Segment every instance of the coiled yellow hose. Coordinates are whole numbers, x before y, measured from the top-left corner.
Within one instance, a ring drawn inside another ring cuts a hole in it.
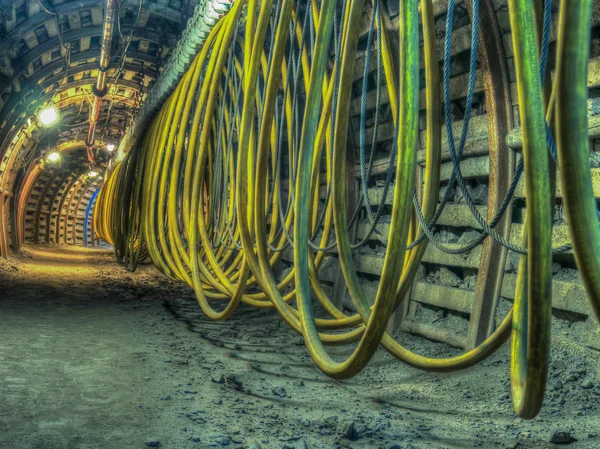
[[[406,297],[424,255],[427,239],[408,251],[406,247],[421,230],[413,214],[419,109],[419,8],[421,12],[426,98],[426,157],[421,197],[423,215],[427,221],[435,215],[440,182],[441,142],[441,94],[432,0],[400,0],[398,36],[391,36],[380,15],[373,22],[380,32],[380,55],[393,123],[397,128],[397,157],[391,221],[383,268],[374,304],[370,305],[360,285],[353,259],[347,212],[347,157],[350,126],[350,108],[364,0],[295,2],[291,0],[238,0],[211,32],[202,49],[140,141],[108,177],[95,205],[94,224],[98,236],[114,246],[118,260],[132,270],[146,254],[164,275],[191,285],[206,316],[225,321],[242,302],[255,307],[275,308],[285,322],[305,339],[309,354],[322,372],[340,379],[360,373],[380,345],[403,362],[419,369],[444,372],[468,368],[489,356],[512,336],[511,378],[514,408],[525,419],[537,415],[543,398],[550,345],[552,196],[534,14],[531,0],[509,0],[523,137],[527,200],[527,224],[524,239],[529,253],[520,260],[514,315],[512,311],[481,345],[459,356],[443,359],[426,358],[407,350],[386,333],[387,321]],[[586,159],[587,127],[584,122],[586,91],[585,69],[588,49],[576,47],[589,39],[589,27],[576,27],[577,20],[589,20],[592,2],[582,0],[574,10],[562,3],[559,48],[567,62],[560,62],[556,95],[560,166],[572,168],[561,172],[564,187],[579,178],[578,192],[565,194],[578,264],[599,317],[600,237]],[[348,316],[335,307],[319,279],[318,271],[333,241],[350,297],[359,313]],[[358,343],[352,354],[341,362],[331,359],[324,346]],[[284,250],[292,245],[294,266],[280,282],[275,275]],[[314,318],[312,301],[316,298],[330,318]],[[577,141],[579,151],[570,153],[565,146]],[[392,37],[398,37],[399,53],[392,51]],[[287,184],[281,160],[288,156]],[[380,6],[373,0],[373,15]],[[323,188],[329,193],[321,202]]]

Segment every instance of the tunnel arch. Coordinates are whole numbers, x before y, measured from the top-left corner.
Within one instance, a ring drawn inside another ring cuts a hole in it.
[[[30,0],[7,1],[0,0],[0,257],[6,258],[11,251],[18,251],[25,241],[71,244],[83,244],[83,221],[92,191],[100,185],[100,180],[86,179],[89,168],[84,154],[93,87],[98,78],[105,0],[50,0],[46,1]],[[113,39],[107,76],[110,91],[103,99],[97,126],[95,152],[104,171],[107,167],[109,156],[104,149],[107,143],[118,143],[174,48],[197,1],[156,1],[121,0],[118,4],[116,27],[118,31]],[[36,115],[41,108],[52,103],[60,113],[60,124],[50,128],[43,128],[36,123]],[[67,156],[71,168],[53,166],[44,162],[44,156],[51,150]]]

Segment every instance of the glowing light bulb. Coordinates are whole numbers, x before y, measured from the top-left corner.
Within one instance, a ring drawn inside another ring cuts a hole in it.
[[[47,127],[50,126],[58,120],[58,112],[55,107],[52,106],[41,111],[38,117],[40,122],[42,123],[42,125]]]
[[[48,160],[52,162],[54,162],[60,159],[60,154],[57,152],[53,152],[48,156]]]
[[[99,174],[98,173],[94,171],[90,171],[88,175],[90,177],[95,177]]]
[[[107,144],[106,148],[108,152],[113,152],[115,148],[115,145],[113,144]]]

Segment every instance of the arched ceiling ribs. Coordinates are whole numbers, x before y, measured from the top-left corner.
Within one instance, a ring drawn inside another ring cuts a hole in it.
[[[22,202],[19,219],[22,223],[23,237],[27,236],[28,241],[55,241],[62,230],[62,240],[58,243],[68,243],[83,244],[83,239],[85,212],[95,190],[100,186],[101,182],[96,178],[90,178],[85,172],[77,177],[75,173],[49,169],[44,176],[40,175],[33,182]],[[67,197],[62,208],[57,211],[52,211],[57,195],[63,189],[63,197]],[[73,181],[73,190],[65,191],[65,184]],[[55,221],[55,226],[48,226],[48,222],[52,222],[53,217]],[[61,217],[65,218],[61,225]]]
[[[86,70],[97,70],[98,51],[93,50],[87,50],[89,51],[73,53],[71,56],[69,68],[67,72],[68,75]],[[156,64],[156,58],[149,54],[138,52],[128,53],[127,59],[141,62],[138,64],[131,62],[125,62],[127,68],[123,67],[123,70],[131,70],[138,71],[143,70],[144,76],[157,77],[156,69],[151,68]],[[65,72],[66,65],[64,58],[59,57],[43,66],[33,74],[29,76],[25,82],[30,85],[41,80],[50,75],[58,75],[58,71]],[[109,68],[111,70],[117,70],[120,66],[120,61],[113,60]],[[25,88],[26,84],[23,84],[21,90]],[[81,68],[85,65],[85,69]]]
[[[87,92],[82,89],[84,87],[89,87],[89,83],[74,82],[72,86],[65,90],[73,89],[77,91],[76,95],[65,97],[55,102],[56,107],[62,110],[76,105],[79,110],[81,102],[87,101]],[[136,98],[127,96],[126,94],[120,94],[114,90],[105,97],[108,103],[113,103],[113,108],[120,106],[132,108],[135,104]],[[119,83],[122,86],[129,87],[129,82]],[[80,108],[83,110],[86,108]]]
[[[65,184],[88,174],[90,168],[86,154],[85,141],[89,125],[91,89],[98,77],[105,0],[0,0],[0,161],[8,169],[0,171],[0,188],[10,191],[24,188],[29,193],[41,178],[51,184],[35,190],[47,189],[54,198]],[[103,99],[100,109],[95,150],[100,171],[104,170],[109,154],[106,150],[107,143],[118,143],[153,82],[166,62],[198,0],[119,0],[118,25],[113,39],[108,76],[109,94]],[[35,117],[40,109],[50,102],[59,110],[60,122],[49,129],[41,128]],[[71,198],[60,198],[70,212],[75,201],[74,215],[87,192],[83,181],[76,181],[78,192],[71,192]],[[60,151],[60,164],[48,164],[43,155],[50,151]],[[76,237],[77,220],[69,218],[64,231]],[[24,219],[18,218],[18,235],[23,239]],[[19,207],[20,218],[30,197],[27,193]],[[60,218],[57,232],[61,233]],[[35,233],[40,223],[38,216]]]
[[[11,62],[12,68],[8,69],[4,63],[0,72],[8,76],[15,76],[27,70],[29,65],[33,64],[44,55],[55,50],[60,50],[61,44],[59,38],[53,38],[37,46],[28,51],[15,55],[15,59]],[[141,40],[147,41],[159,45],[165,45],[172,48],[176,42],[176,37],[166,38],[157,32],[135,29],[132,37],[132,41]],[[102,27],[90,27],[81,29],[63,34],[63,43],[70,43],[79,41],[83,38],[99,38],[102,34]],[[0,54],[10,54],[11,51],[0,46]],[[64,55],[50,55],[52,59],[62,59],[64,62]],[[88,50],[79,52],[75,51],[71,52],[73,56],[79,53],[84,53]],[[123,33],[130,33],[132,29],[124,28]],[[12,75],[8,73],[9,71],[13,71]]]
[[[0,9],[7,18],[5,26],[8,32],[6,37],[14,41],[22,38],[28,32],[44,25],[52,17],[42,10],[37,0],[16,0],[0,0]],[[46,9],[59,16],[63,16],[83,10],[101,10],[94,13],[102,15],[104,0],[80,0],[54,4],[58,2],[45,0],[41,2]],[[142,6],[142,15],[154,15],[181,26],[185,24],[189,11],[181,11],[162,2],[157,3],[146,0]],[[121,0],[121,9],[134,9],[138,7],[139,0]],[[26,6],[25,17],[18,18],[19,10]],[[92,21],[99,20],[92,14]]]
[[[72,220],[71,225],[71,234],[70,239],[73,244],[83,243],[83,230],[85,219],[85,211],[91,199],[91,195],[88,197],[88,192],[95,190],[96,184],[86,181],[80,185],[80,186],[74,200],[68,205],[70,216],[68,217]],[[81,222],[81,229],[82,231],[80,238],[78,234],[79,229],[78,222]],[[69,237],[65,236],[65,243],[69,243]]]
[[[41,143],[52,146],[63,141],[71,139],[73,135],[79,134],[86,125],[89,106],[86,93],[80,91],[73,97],[65,97],[56,104],[61,114],[61,122],[57,127],[49,129],[34,127],[24,134],[24,139],[37,141],[36,145]],[[118,84],[117,88],[113,87],[106,103],[101,111],[99,127],[101,139],[104,135],[111,138],[120,137],[124,128],[131,118],[135,104],[135,99],[118,93]],[[21,132],[22,128],[12,127],[4,129],[0,136],[5,137],[7,129],[12,129],[11,137]],[[23,124],[26,122],[26,115],[19,114],[13,117],[22,117]],[[54,132],[56,136],[54,141],[47,140]],[[12,138],[4,142],[12,142]]]
[[[100,43],[104,0],[80,0],[63,2],[55,5],[53,1],[43,2],[44,8],[54,14],[49,14],[42,9],[36,0],[9,2],[4,10],[10,12],[4,22],[4,32],[0,42],[0,55],[4,55],[0,64],[0,91],[2,95],[0,106],[4,106],[0,115],[0,123],[3,128],[3,138],[7,138],[6,129],[19,125],[14,120],[11,124],[6,120],[12,116],[20,117],[23,113],[32,115],[31,111],[18,107],[30,97],[38,97],[31,106],[36,107],[41,103],[37,89],[58,93],[71,86],[56,85],[65,79],[68,84],[79,80],[79,76],[93,76],[100,53]],[[143,80],[125,79],[121,84],[124,88],[142,90],[158,73],[159,66],[162,62],[164,50],[174,46],[181,28],[187,19],[187,11],[181,11],[182,7],[172,8],[167,2],[151,3],[147,0],[142,3],[139,18],[137,8],[140,4],[138,0],[120,1],[120,33],[129,44],[125,53],[121,39],[113,39],[115,57],[111,62],[111,70],[120,69],[120,76],[127,72],[143,74]],[[71,45],[68,68],[65,70],[67,60],[63,45]],[[134,45],[145,41],[144,52]],[[150,52],[147,44],[156,44],[157,48]],[[82,50],[82,39],[87,39],[86,50]],[[81,85],[88,84],[81,80]]]
[[[61,111],[61,126],[58,128],[45,129],[40,127],[35,129],[36,134],[34,138],[39,143],[44,142],[51,146],[65,137],[77,130],[86,128],[87,114],[88,105],[85,106],[79,115],[79,110],[73,111],[73,115],[65,114]],[[113,104],[109,115],[107,110],[108,106],[101,111],[99,126],[99,136],[108,135],[114,137],[120,136],[131,119],[132,111],[128,104]],[[4,147],[7,147],[7,143],[12,141],[22,128],[11,127],[12,132],[9,133],[4,130],[0,133],[0,137],[5,143]],[[73,127],[70,119],[75,120],[78,116],[83,118],[82,122],[76,123]],[[56,141],[52,142],[48,140],[53,133],[56,135]],[[77,103],[74,103],[72,109],[78,109]],[[26,123],[27,118],[23,118],[23,123]]]
[[[85,127],[82,127],[80,132],[74,136],[70,139],[58,143],[56,147],[56,151],[62,154],[65,154],[74,151],[80,150],[85,148],[85,139],[87,136],[87,132]],[[102,140],[102,135],[98,142],[98,146],[105,146],[109,141]]]
[[[52,87],[57,83],[60,83],[65,77],[65,73],[54,74],[53,66],[33,76],[23,86],[21,95],[11,95],[0,113],[0,123],[2,123],[20,106],[28,107],[27,101],[33,97],[31,105],[42,103],[37,95],[41,92]],[[145,77],[155,78],[158,74],[153,70],[136,65],[126,63],[123,67],[123,71],[128,71],[140,73]],[[97,70],[97,65],[94,63],[89,63],[76,67],[77,71],[68,72],[68,77],[74,77],[76,75]],[[56,91],[51,92],[52,96],[59,94],[63,90],[59,84]],[[111,64],[110,70],[114,70],[118,68],[116,64]],[[131,88],[139,88],[140,84],[135,82],[136,86],[131,85]],[[93,78],[91,75],[89,79],[89,84],[93,84]],[[40,81],[50,75],[52,76],[40,83]],[[19,109],[18,114],[26,111]],[[115,84],[114,79],[111,79],[111,84]]]
[[[56,82],[60,82],[64,78],[63,75],[57,75],[42,83],[31,87],[30,94],[19,97],[11,95],[11,99],[0,112],[0,126],[2,126],[0,133],[0,142],[6,142],[7,138],[11,141],[11,136],[18,132],[18,129],[26,123],[28,118],[35,114],[35,110],[46,102],[60,94],[69,88],[73,88],[93,85],[94,81],[93,77],[67,83],[55,90],[51,89]],[[140,92],[145,93],[145,86],[144,88],[134,81],[119,80],[115,83],[113,82],[109,85],[126,87],[133,92]],[[79,66],[85,70],[70,75],[74,76],[79,73],[84,73],[90,71],[94,64],[83,66]],[[148,70],[141,73],[149,77],[155,73]],[[126,63],[125,70],[134,71],[135,66],[130,67]],[[81,101],[87,101],[87,97],[81,95]],[[49,93],[43,94],[47,89]]]

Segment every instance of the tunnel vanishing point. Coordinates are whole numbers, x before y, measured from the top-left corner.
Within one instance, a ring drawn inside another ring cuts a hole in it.
[[[189,287],[206,319],[221,321],[256,308],[268,310],[301,338],[314,366],[332,379],[348,379],[362,372],[377,351],[388,351],[397,361],[427,372],[449,373],[476,366],[507,345],[510,349],[510,393],[515,415],[532,420],[543,407],[551,358],[553,319],[588,323],[580,344],[600,350],[600,212],[600,8],[596,0],[261,0],[0,0],[0,257],[9,261],[27,247],[59,248],[65,245],[111,248],[124,273],[150,263],[164,276]],[[423,355],[394,338],[399,331],[462,349],[458,354],[443,359]],[[430,315],[460,319],[459,326],[443,326]],[[350,347],[343,358],[331,356],[330,346]]]

